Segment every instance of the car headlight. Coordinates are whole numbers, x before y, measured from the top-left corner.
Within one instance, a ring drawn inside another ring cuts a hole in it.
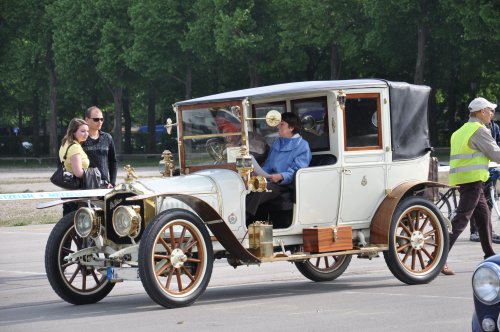
[[[113,215],[113,227],[116,233],[121,237],[130,236],[128,237],[134,238],[138,236],[141,229],[141,225],[140,206],[119,206],[114,210]]]
[[[78,209],[74,217],[74,224],[76,233],[81,237],[84,238],[91,236],[94,237],[98,235],[100,231],[100,221],[96,210],[101,210],[99,209],[94,209],[86,207],[81,207],[83,208]]]
[[[478,266],[473,275],[472,280],[472,285],[473,291],[476,297],[483,303],[489,305],[498,303],[500,300],[500,267],[496,264],[492,262],[484,262]]]

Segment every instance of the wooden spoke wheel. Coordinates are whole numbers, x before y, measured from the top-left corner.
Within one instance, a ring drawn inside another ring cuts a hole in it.
[[[70,213],[62,218],[55,226],[52,231],[47,242],[45,253],[45,264],[46,272],[49,282],[56,293],[64,300],[73,304],[86,304],[95,303],[106,297],[115,285],[110,282],[106,279],[106,275],[100,273],[93,267],[78,261],[71,261],[69,262],[63,259],[69,254],[74,253],[83,249],[94,246],[93,240],[89,238],[85,239],[78,236],[75,230],[73,221],[74,213]],[[104,254],[90,254],[93,256],[102,256],[104,259]]]
[[[384,257],[391,272],[401,281],[408,284],[421,284],[430,282],[439,274],[447,259],[449,239],[445,222],[442,215],[433,203],[421,197],[409,197],[401,201],[394,212],[391,223],[389,235],[389,250],[384,251]]]
[[[345,271],[349,264],[352,258],[352,255],[343,255],[339,256],[326,256],[322,257],[314,258],[301,262],[295,262],[297,269],[307,278],[313,281],[319,282],[324,281],[329,281],[333,280],[337,278]]]
[[[139,249],[139,272],[142,283],[149,296],[157,303],[168,308],[184,307],[191,304],[203,293],[209,283],[213,266],[213,249],[207,228],[196,215],[189,211],[178,209],[172,209],[161,213],[148,225],[142,237]]]

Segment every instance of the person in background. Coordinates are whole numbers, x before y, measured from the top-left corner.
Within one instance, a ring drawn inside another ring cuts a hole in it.
[[[292,189],[295,172],[301,168],[309,166],[312,156],[309,145],[306,140],[301,137],[299,133],[302,127],[300,118],[294,113],[287,112],[282,114],[282,119],[278,127],[279,138],[274,141],[271,148],[268,156],[262,168],[269,175],[267,179],[267,188],[270,192],[253,192],[248,195],[246,199],[246,216],[247,222],[251,221],[255,216],[260,205],[281,195],[284,191],[288,191]]]
[[[82,148],[82,144],[86,141],[89,135],[89,127],[84,119],[74,118],[69,123],[66,134],[61,141],[61,146],[59,150],[59,158],[61,162],[64,160],[64,166],[66,171],[70,172],[75,176],[81,179],[84,177],[84,169],[89,168],[89,158]],[[63,216],[77,209],[77,203],[71,202],[63,204]]]
[[[491,135],[490,131],[485,125],[489,123],[497,105],[490,102],[483,98],[477,97],[469,105],[470,118],[468,122],[452,134],[451,138],[449,184],[453,186],[459,186],[460,199],[455,215],[451,221],[452,229],[449,239],[449,252],[454,244],[467,225],[472,216],[474,216],[485,258],[495,255],[492,245],[492,234],[490,213],[484,193],[484,184],[489,178],[488,167],[490,160],[500,163],[500,148]],[[446,263],[441,272],[446,275],[455,275]]]
[[[485,125],[491,131],[491,135],[500,147],[500,127],[493,120],[494,116],[494,112],[493,112],[489,123]],[[478,230],[475,223],[474,217],[472,217],[470,221],[470,241],[479,242],[479,235]],[[488,180],[484,187],[484,194],[488,197],[490,191],[490,187],[496,183],[496,181],[492,181]],[[500,235],[492,231],[492,242],[499,244],[500,242]],[[488,206],[490,210],[490,215],[493,207],[493,202],[487,199]]]
[[[102,187],[107,188],[112,188],[116,185],[117,165],[114,142],[111,135],[101,130],[104,119],[101,111],[97,106],[92,106],[85,111],[85,120],[89,127],[89,137],[82,146],[88,156],[90,161],[90,167],[97,167],[101,174]]]

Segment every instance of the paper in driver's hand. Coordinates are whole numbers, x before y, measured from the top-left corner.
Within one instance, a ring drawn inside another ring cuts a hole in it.
[[[263,170],[256,160],[255,160],[254,156],[251,156],[253,166],[254,170],[254,172],[258,175],[266,177],[264,178],[269,178],[270,176],[270,174],[269,174]]]

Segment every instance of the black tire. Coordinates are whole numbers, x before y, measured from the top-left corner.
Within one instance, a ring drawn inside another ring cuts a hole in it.
[[[302,275],[311,280],[317,282],[330,281],[334,280],[343,274],[343,273],[349,265],[353,255],[343,255],[337,256],[331,255],[333,256],[327,256],[316,258],[311,259],[301,262],[294,262],[297,268]]]
[[[411,197],[403,199],[398,205],[392,217],[389,235],[389,249],[383,253],[387,265],[395,277],[407,284],[423,284],[428,283],[437,277],[446,262],[449,245],[449,237],[443,216],[433,203],[421,197]]]
[[[45,253],[45,267],[48,280],[54,291],[64,300],[69,303],[77,305],[96,303],[106,297],[114,287],[114,283],[109,282],[104,275],[100,273],[95,269],[91,267],[82,265],[78,262],[73,262],[69,263],[64,261],[64,257],[69,254],[94,245],[93,239],[84,239],[78,236],[74,228],[73,219],[75,212],[72,212],[63,217],[54,227],[47,242]]]
[[[153,301],[167,308],[185,307],[193,303],[205,290],[210,280],[213,267],[213,249],[208,230],[199,217],[192,212],[180,209],[172,209],[160,213],[147,226],[142,237],[139,248],[139,272],[142,283],[146,291]]]

